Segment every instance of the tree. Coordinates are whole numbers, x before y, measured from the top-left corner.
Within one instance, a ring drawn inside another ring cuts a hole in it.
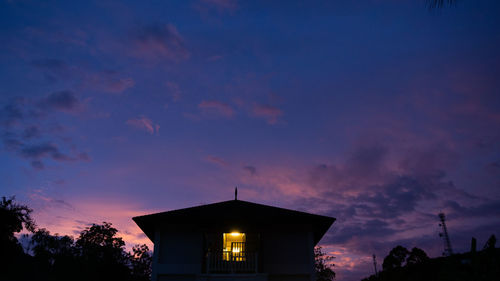
[[[14,233],[20,232],[23,228],[23,227],[29,231],[33,232],[36,226],[34,221],[31,217],[32,209],[28,208],[27,206],[14,203],[15,197],[8,198],[2,196],[2,200],[0,202],[0,221],[2,222],[0,225],[0,238],[2,242],[10,241],[13,242],[18,240],[15,238]]]
[[[67,280],[68,276],[74,274],[77,270],[77,265],[73,238],[68,236],[51,235],[49,231],[42,228],[35,231],[31,238],[31,242],[30,243],[38,269],[37,277],[42,280],[43,280],[44,275],[47,280]]]
[[[136,245],[134,246],[130,255],[130,263],[133,279],[139,281],[149,281],[151,277],[152,254],[147,245],[143,244],[141,245]]]
[[[93,224],[82,231],[76,241],[71,237],[67,236],[51,235],[49,231],[43,228],[37,229],[34,221],[31,217],[32,210],[26,206],[16,203],[13,198],[2,197],[0,204],[0,265],[2,269],[0,273],[0,280],[22,281],[27,280],[53,281],[66,280],[99,280],[149,281],[151,273],[152,254],[146,245],[138,245],[134,246],[131,253],[125,252],[125,243],[122,238],[117,236],[118,231],[111,223]],[[15,235],[24,229],[32,232],[30,244],[33,256],[26,254],[20,244]]]
[[[52,265],[59,259],[69,257],[73,255],[73,244],[74,242],[72,237],[66,236],[50,235],[49,231],[43,228],[36,230],[31,238],[31,243],[34,256],[47,261]]]
[[[30,214],[31,214],[32,210],[26,206],[14,202],[15,197],[7,198],[3,196],[0,205],[0,263],[2,266],[2,278],[13,280],[18,280],[29,277],[30,271],[31,261],[29,256],[25,254],[22,247],[15,236],[15,233],[19,233],[23,228],[33,232],[35,228],[35,223]]]
[[[399,245],[398,245],[390,251],[389,255],[385,258],[384,257],[383,266],[383,270],[391,270],[397,268],[402,267],[409,253],[409,252],[406,248]]]
[[[334,258],[333,256],[329,256],[325,253],[322,251],[322,247],[318,246],[314,248],[315,267],[316,277],[316,281],[330,281],[334,280],[335,276],[335,272],[331,268],[335,265],[330,263]]]
[[[425,251],[416,247],[414,247],[409,254],[406,260],[406,265],[412,265],[419,264],[425,262],[429,260],[429,258],[425,252]]]
[[[94,224],[82,231],[75,244],[75,247],[78,254],[83,271],[82,279],[93,280],[126,280],[130,279],[130,270],[128,266],[129,256],[124,249],[125,243],[122,238],[116,236],[118,230],[109,223],[104,221],[102,225]]]

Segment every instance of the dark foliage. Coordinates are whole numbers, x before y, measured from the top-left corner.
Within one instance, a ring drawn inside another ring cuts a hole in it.
[[[399,245],[398,245],[390,251],[389,255],[384,259],[383,264],[383,270],[392,270],[403,266],[409,253],[409,252],[406,248]]]
[[[430,259],[423,251],[414,247],[407,257],[405,265],[381,271],[378,275],[373,275],[362,280],[364,281],[419,281],[423,280],[430,281],[468,281],[472,280],[479,281],[493,281],[500,280],[500,249],[489,247],[482,251],[476,252],[472,251],[468,253]]]
[[[316,280],[319,281],[331,281],[335,279],[335,272],[331,269],[334,265],[330,263],[334,258],[335,257],[329,256],[323,252],[321,247],[317,245],[314,249],[315,264]]]
[[[415,265],[427,262],[430,259],[424,251],[416,247],[414,247],[409,254],[406,260],[406,265]]]
[[[24,228],[28,230],[33,231],[36,225],[30,215],[32,210],[26,206],[18,204],[14,202],[14,197],[8,199],[3,196],[0,205],[0,263],[2,266],[2,276],[7,279],[16,280],[17,277],[28,279],[32,277],[30,274],[31,257],[25,254],[22,247],[14,235],[15,233],[19,233]]]
[[[30,231],[34,230],[36,226],[33,220],[30,215],[32,210],[26,206],[18,204],[14,202],[15,198],[13,197],[8,199],[3,196],[0,202],[0,219],[2,222],[0,225],[0,238],[12,241],[17,241],[14,234],[20,232],[23,228],[23,227]]]
[[[32,210],[25,206],[14,203],[13,198],[8,199],[4,197],[0,203],[0,229],[1,249],[0,254],[2,269],[0,280],[38,280],[42,281],[75,280],[107,280],[146,281],[150,279],[152,258],[151,253],[146,245],[136,245],[131,253],[125,252],[125,243],[122,238],[117,236],[118,231],[111,223],[95,224],[84,229],[76,240],[68,236],[51,235],[46,229],[36,229],[34,222],[30,216]],[[23,227],[32,233],[30,244],[32,255],[25,254],[14,234],[21,231]]]
[[[138,281],[141,280],[146,281],[150,280],[152,264],[152,256],[150,251],[146,244],[141,245],[137,245],[133,247],[133,251],[131,255],[132,255],[130,260],[131,262],[131,266],[133,279]]]

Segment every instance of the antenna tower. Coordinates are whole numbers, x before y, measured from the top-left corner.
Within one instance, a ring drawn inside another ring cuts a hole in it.
[[[375,272],[375,276],[378,276],[377,265],[376,259],[376,255],[374,253],[373,256],[373,263]]]
[[[438,215],[441,222],[441,223],[438,225],[442,227],[442,232],[440,233],[439,234],[440,237],[443,237],[444,245],[445,248],[443,254],[445,256],[449,256],[453,255],[453,251],[451,245],[450,239],[448,233],[445,221],[445,214],[443,213],[439,213],[439,215]]]

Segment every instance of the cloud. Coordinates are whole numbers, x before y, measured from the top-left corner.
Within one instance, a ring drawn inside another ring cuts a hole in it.
[[[160,211],[161,210],[148,210],[138,206],[134,200],[129,202],[108,200],[101,200],[98,198],[77,198],[78,200],[62,197],[56,189],[44,188],[39,188],[29,192],[28,197],[29,201],[28,205],[36,210],[33,214],[38,226],[49,229],[53,233],[58,233],[61,235],[77,236],[86,227],[93,223],[101,224],[104,221],[112,222],[114,227],[119,230],[118,235],[124,239],[128,251],[134,244],[147,244],[152,250],[152,242],[147,238],[136,224],[131,221],[132,217]]]
[[[221,166],[226,167],[230,165],[226,162],[226,161],[219,157],[211,155],[209,155],[204,158],[205,160],[205,161]]]
[[[62,60],[58,59],[52,59],[48,58],[46,59],[41,59],[33,60],[31,63],[33,66],[45,69],[48,69],[57,72],[68,69],[68,65]]]
[[[156,124],[150,119],[144,116],[140,116],[140,117],[134,119],[130,119],[126,121],[126,124],[135,128],[142,130],[144,130],[151,134],[154,134],[159,132],[160,125]]]
[[[45,72],[45,76],[48,81],[53,82],[57,81],[59,79],[65,80],[71,78],[74,74],[74,70],[64,61],[59,59],[48,58],[44,59],[39,59],[31,61],[31,65]]]
[[[66,90],[62,91],[54,92],[49,95],[43,99],[39,101],[38,105],[42,108],[46,110],[53,110],[60,111],[68,113],[73,113],[81,111],[84,107],[84,105],[76,96],[72,91]]]
[[[32,125],[25,128],[22,137],[25,139],[30,139],[37,138],[41,136],[41,131],[38,125]]]
[[[254,174],[255,176],[257,172],[256,167],[252,166],[244,166],[243,169],[249,172],[251,176],[252,175],[253,176]]]
[[[45,29],[30,27],[25,28],[24,32],[30,36],[48,42],[59,44],[59,43],[71,45],[79,47],[88,48],[88,41],[89,37],[87,33],[81,29],[73,26],[66,26],[58,24],[57,27],[53,26],[52,28]]]
[[[222,55],[211,55],[213,56],[209,56],[206,60],[206,61],[211,62],[219,61],[220,60],[224,58],[224,56]]]
[[[125,77],[121,76],[118,72],[114,71],[102,71],[104,72],[90,73],[86,74],[86,77],[84,83],[87,87],[101,91],[114,94],[119,94],[135,86],[135,80],[130,77]]]
[[[198,103],[198,108],[203,112],[201,113],[206,114],[216,116],[222,116],[228,118],[232,117],[234,115],[234,111],[232,107],[229,105],[225,103],[219,101],[213,100],[209,100],[211,101],[202,101],[199,105]]]
[[[84,67],[67,64],[65,61],[57,59],[48,58],[31,61],[31,65],[38,69],[42,70],[47,80],[51,82],[55,82],[60,80],[73,82],[77,88],[84,89],[89,89],[116,94],[121,93],[134,86],[135,82],[133,78],[125,76],[117,71],[110,70],[98,71]]]
[[[6,103],[0,110],[0,125],[4,127],[9,127],[17,123],[23,119],[24,115],[22,109],[26,101],[22,98],[15,98]]]
[[[71,153],[64,153],[57,141],[50,140],[55,134],[59,134],[61,130],[55,131],[50,127],[45,128],[41,125],[40,118],[46,119],[54,111],[60,111],[68,113],[72,113],[77,112],[83,109],[84,105],[71,91],[62,91],[60,92],[55,92],[39,100],[31,100],[23,98],[17,98],[10,101],[0,107],[0,136],[4,149],[13,152],[22,158],[29,160],[33,168],[37,170],[45,169],[44,160],[49,159],[59,162],[78,161],[89,161],[90,157],[84,152],[78,152],[74,146],[70,144],[71,148]],[[65,139],[65,145],[70,142],[67,138],[61,137]]]
[[[238,7],[237,0],[200,0],[200,2],[213,6],[219,9],[224,10],[234,11]]]
[[[29,145],[23,146],[20,151],[20,153],[23,157],[31,159],[38,159],[49,156],[55,160],[65,161],[72,159],[62,153],[61,153],[56,145],[49,143],[42,143],[44,144]]]
[[[170,96],[171,95],[174,102],[175,102],[181,99],[182,93],[178,84],[172,81],[168,81],[167,80],[166,85],[169,91]]]
[[[29,193],[28,196],[32,201],[37,201],[37,205],[42,209],[49,208],[61,208],[65,209],[74,210],[74,206],[66,201],[62,199],[56,198],[54,198],[46,194],[47,192],[43,189],[36,189]]]
[[[253,116],[266,119],[268,124],[276,124],[278,120],[278,118],[282,116],[283,114],[282,110],[276,107],[268,105],[256,104],[254,104],[254,105],[251,112]]]
[[[55,161],[61,162],[72,161],[89,161],[90,157],[86,153],[82,152],[71,155],[66,154],[61,151],[58,145],[49,142],[32,144],[28,143],[24,143],[16,139],[3,139],[4,147],[10,151],[14,151],[23,158],[27,159],[31,161],[31,166],[38,170],[44,169],[45,165],[42,161],[44,159],[49,158]]]
[[[451,181],[446,171],[458,161],[457,156],[450,147],[442,143],[407,145],[402,150],[399,143],[389,141],[387,144],[365,136],[362,141],[356,142],[342,160],[334,159],[316,165],[291,163],[289,168],[266,165],[259,166],[259,173],[252,176],[242,173],[239,180],[243,185],[252,187],[256,199],[279,200],[291,208],[336,217],[336,222],[320,243],[328,250],[338,252],[340,256],[342,268],[338,268],[344,277],[350,274],[358,276],[361,269],[358,265],[369,264],[369,259],[373,253],[382,258],[398,243],[410,248],[416,246],[422,248],[432,256],[440,255],[443,243],[437,235],[439,231],[437,214],[444,211],[449,219],[449,229],[460,234],[452,237],[453,242],[461,248],[469,242],[475,227],[489,225],[500,217],[500,201],[471,195]],[[248,173],[252,171],[244,168]]]
[[[181,61],[189,58],[190,54],[185,46],[183,38],[182,38],[174,25],[170,24],[151,24],[140,27],[133,36],[133,46],[132,53],[135,57],[150,59],[167,59],[173,61]]]
[[[219,15],[227,13],[232,14],[238,9],[238,0],[200,0],[192,6],[199,12],[201,16],[206,17],[211,14],[215,14]]]

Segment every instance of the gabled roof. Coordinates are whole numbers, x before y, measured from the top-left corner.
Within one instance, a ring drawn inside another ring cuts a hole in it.
[[[150,239],[154,242],[154,235],[155,227],[159,225],[168,225],[187,224],[205,226],[209,226],[225,224],[243,224],[260,226],[267,225],[278,225],[282,224],[297,225],[311,225],[314,233],[314,243],[317,244],[335,220],[335,218],[286,209],[239,200],[230,200],[221,202],[176,210],[135,217],[133,219],[137,224]]]

